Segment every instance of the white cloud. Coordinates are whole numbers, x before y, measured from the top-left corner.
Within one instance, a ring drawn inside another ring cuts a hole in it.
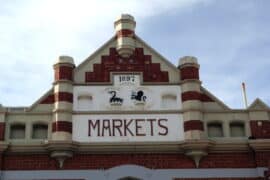
[[[143,34],[144,28],[149,19],[161,18],[160,24],[166,24],[163,17],[170,13],[179,14],[185,11],[189,11],[194,14],[193,19],[189,17],[184,17],[173,25],[181,27],[181,32],[172,36],[172,32],[162,34],[164,39],[153,37],[155,42],[154,47],[167,42],[168,47],[158,47],[162,51],[168,49],[167,57],[177,56],[174,60],[187,52],[198,57],[201,64],[201,77],[207,87],[228,104],[239,107],[241,96],[240,85],[241,81],[250,81],[251,76],[257,75],[257,70],[267,65],[264,59],[260,64],[248,59],[239,63],[239,58],[243,58],[242,54],[250,53],[252,49],[240,50],[247,44],[254,44],[260,39],[268,39],[269,29],[263,28],[258,29],[253,24],[253,18],[257,13],[250,4],[241,8],[242,14],[249,11],[247,21],[243,21],[241,26],[235,21],[221,14],[214,14],[210,12],[202,17],[196,12],[195,7],[208,5],[216,1],[210,0],[151,0],[145,1],[131,0],[127,1],[119,0],[49,0],[7,1],[1,3],[0,14],[0,103],[7,105],[30,105],[52,86],[53,74],[52,66],[57,56],[64,54],[73,56],[77,65],[113,35],[113,20],[122,13],[130,13],[136,18],[139,32]],[[269,94],[262,88],[248,94],[251,100],[257,96],[265,97],[269,103]],[[225,67],[230,66],[240,66],[250,70],[242,70],[238,67],[238,71],[231,74],[221,69]],[[210,27],[205,24],[205,19],[212,19]],[[216,24],[221,18],[226,18],[220,24]],[[241,20],[242,16],[235,16],[235,19]],[[183,18],[187,20],[188,24],[183,24]],[[254,52],[261,59],[262,54]],[[170,47],[177,45],[177,50]],[[220,26],[227,29],[222,29],[215,26]],[[240,57],[234,57],[238,52]],[[218,63],[212,63],[218,59]],[[180,50],[185,52],[174,52]],[[172,46],[172,42],[177,43]],[[196,22],[194,18],[198,17]]]
[[[116,0],[50,0],[42,0],[38,1],[32,0],[26,1],[11,1],[1,2],[0,13],[0,65],[1,69],[0,74],[0,103],[7,106],[12,105],[30,105],[44,93],[51,85],[53,73],[52,66],[58,55],[67,54],[73,56],[77,64],[83,60],[103,43],[113,35],[113,20],[122,13],[130,13],[139,21],[146,17],[153,16],[175,10],[175,9],[191,7],[199,3],[206,3],[210,0],[170,0],[166,1],[162,0],[138,1],[132,0],[128,1]]]

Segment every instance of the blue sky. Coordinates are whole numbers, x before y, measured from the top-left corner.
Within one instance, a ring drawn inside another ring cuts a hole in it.
[[[114,35],[113,21],[122,13],[129,13],[133,15],[137,23],[136,34],[143,39],[176,66],[179,58],[188,55],[197,57],[201,66],[200,75],[204,87],[232,108],[243,108],[241,89],[241,83],[246,82],[248,100],[249,104],[258,97],[270,106],[270,85],[269,81],[270,75],[270,14],[269,10],[270,0],[198,0],[150,0],[146,1],[102,0],[93,1],[81,0],[29,0],[21,1],[1,1],[0,13],[0,103],[5,106],[29,106],[52,86],[53,76],[52,66],[59,55],[69,55],[74,57],[76,66]]]

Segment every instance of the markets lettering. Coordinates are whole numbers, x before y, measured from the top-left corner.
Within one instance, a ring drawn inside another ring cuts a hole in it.
[[[169,131],[167,123],[169,119],[158,119],[152,118],[154,119],[104,119],[88,120],[88,136],[91,137],[96,136],[100,137],[111,136],[116,136],[120,137],[125,136],[156,136],[156,135],[160,136],[164,136],[168,135],[168,131]]]

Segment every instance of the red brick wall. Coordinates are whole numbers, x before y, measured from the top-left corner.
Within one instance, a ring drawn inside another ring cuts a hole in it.
[[[47,155],[37,155],[31,154],[33,155],[4,155],[3,164],[2,170],[52,170],[57,169],[57,162],[53,159],[51,158]]]
[[[267,152],[256,152],[255,155],[256,163],[258,167],[267,167],[269,166],[268,162],[270,161],[270,153],[269,151]]]
[[[253,138],[258,139],[269,139],[270,137],[270,121],[266,120],[254,120],[252,121],[250,121],[251,133]],[[260,127],[258,124],[258,122],[260,121],[262,123]]]
[[[66,66],[59,64],[61,65],[56,65],[55,68],[55,81],[62,80],[68,80],[72,81],[73,79],[73,71],[74,67]]]
[[[134,37],[134,31],[127,29],[122,29],[118,31],[117,31],[116,35],[117,33],[117,38],[124,37]]]
[[[254,160],[253,154],[251,153],[212,153],[205,157],[200,161],[200,168],[251,168],[256,167],[256,163]]]
[[[197,67],[191,66],[186,66],[188,67],[184,67],[180,69],[181,80],[192,79],[199,79],[199,69]]]
[[[146,82],[168,82],[169,80],[168,72],[166,71],[162,71],[159,63],[153,63],[152,60],[152,56],[148,55],[144,55],[143,48],[136,48],[134,54],[130,57],[128,58],[120,57],[117,52],[115,48],[110,48],[110,52],[108,56],[102,56],[100,64],[94,64],[93,67],[93,71],[91,72],[85,72],[85,81],[88,82],[110,82],[110,73],[113,72],[142,72],[143,74],[143,81]]]
[[[99,169],[103,168],[106,169],[121,165],[128,164],[134,164],[142,166],[149,168],[158,169],[195,168],[194,161],[182,154],[76,154],[74,157],[66,160],[64,165],[64,169]],[[257,154],[258,156],[255,163],[254,158],[252,153],[228,153],[210,154],[202,159],[200,164],[200,168],[253,168],[257,166],[260,167],[267,167],[268,160],[270,156],[270,152],[267,153]],[[58,168],[56,161],[47,155],[5,155],[3,162],[3,169],[8,170],[50,170]]]
[[[188,120],[190,121],[185,121],[184,124],[184,130],[185,132],[191,130],[199,130],[204,131],[203,123],[199,120]]]
[[[72,122],[64,121],[55,121],[57,122],[53,122],[52,125],[52,132],[56,132],[61,131],[72,133]]]
[[[199,93],[201,92],[193,91],[186,91],[188,92],[183,92],[181,96],[182,96],[182,101],[194,100],[198,100],[204,102],[214,102],[214,100],[210,98],[210,97],[205,94]]]
[[[2,165],[3,167],[3,162],[2,164],[3,160],[3,155],[4,154],[0,153],[0,170],[4,169],[3,168]]]
[[[270,178],[270,157],[268,160],[268,171],[266,173],[266,177]]]
[[[75,167],[85,169],[93,169],[102,168],[106,169],[117,166],[127,164],[134,164],[142,166],[149,168],[158,169],[167,169],[174,168],[193,168],[195,167],[192,161],[187,157],[183,155],[179,154],[115,154],[111,155],[80,155],[74,158],[67,161],[66,168],[68,169],[72,169]]]
[[[52,94],[48,95],[48,96],[43,98],[40,103],[41,104],[52,104],[56,101],[55,100],[54,94]]]
[[[214,102],[214,100],[212,98],[205,94],[201,94],[201,101],[204,102]]]
[[[3,141],[4,140],[5,132],[5,123],[4,122],[0,122],[0,141]]]
[[[41,100],[40,104],[52,104],[57,101],[63,101],[73,103],[73,94],[68,92],[59,92],[57,93],[48,95],[46,98],[45,96],[43,100]]]
[[[72,158],[66,160],[64,165],[64,169],[99,169],[103,168],[106,169],[120,165],[129,164],[134,164],[144,166],[150,168],[195,168],[193,161],[184,155],[176,154],[119,154],[107,155],[103,154],[95,155],[89,155],[76,155]],[[3,162],[5,171],[6,170],[46,170],[57,169],[57,165],[55,160],[50,158],[48,155],[6,155]]]
[[[201,96],[200,92],[194,91],[186,91],[188,92],[183,92],[181,96],[182,96],[182,101],[185,102],[183,101],[194,100],[199,100],[200,101],[201,100]]]
[[[73,103],[73,94],[68,92],[57,92],[56,94],[55,92],[54,98],[55,96],[55,101],[58,102],[59,101],[63,101]]]

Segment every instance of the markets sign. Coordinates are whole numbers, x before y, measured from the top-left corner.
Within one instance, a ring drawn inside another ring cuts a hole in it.
[[[126,142],[153,141],[176,141],[183,140],[183,123],[181,115],[177,114],[141,115],[142,114],[130,115],[73,115],[73,140],[81,142]]]

